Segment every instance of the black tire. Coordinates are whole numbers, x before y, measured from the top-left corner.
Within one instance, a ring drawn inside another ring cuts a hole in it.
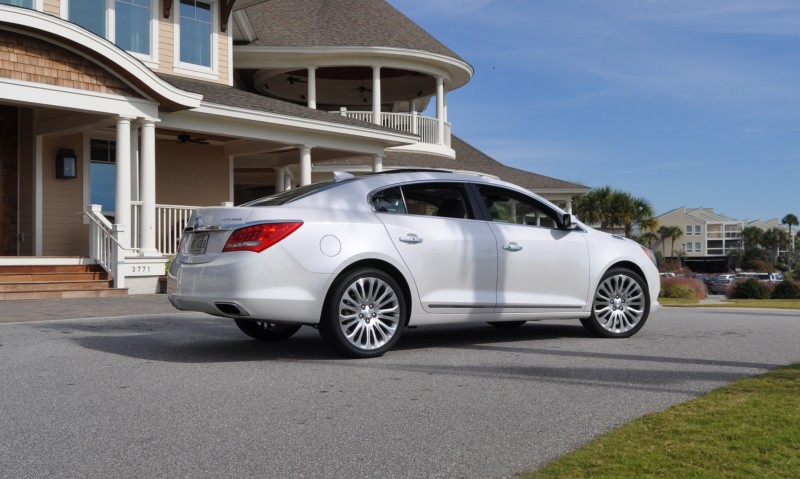
[[[343,355],[354,358],[368,358],[381,356],[395,345],[406,322],[407,309],[402,288],[390,275],[378,269],[372,268],[360,268],[343,274],[333,285],[319,324],[319,331],[324,341],[333,349]]]
[[[292,324],[276,323],[272,322],[242,319],[236,319],[234,320],[239,329],[252,338],[260,340],[275,341],[287,339],[296,333],[303,326],[299,324]]]
[[[500,328],[514,328],[522,326],[528,322],[524,321],[506,321],[488,322],[489,325]]]
[[[642,328],[648,318],[650,306],[649,290],[646,283],[641,276],[630,270],[623,268],[612,268],[603,275],[593,296],[591,317],[581,319],[581,323],[588,331],[597,336],[611,338],[626,338],[632,336]]]

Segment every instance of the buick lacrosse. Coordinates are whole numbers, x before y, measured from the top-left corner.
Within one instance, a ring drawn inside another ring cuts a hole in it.
[[[296,188],[236,207],[199,208],[182,234],[179,251],[168,270],[168,298],[176,308],[231,318],[244,333],[259,340],[287,339],[305,325],[317,328],[326,344],[349,357],[378,357],[397,344],[404,326],[481,321],[497,327],[516,327],[534,319],[579,319],[585,328],[599,337],[626,338],[640,330],[650,314],[658,308],[659,276],[652,251],[633,241],[592,229],[551,203],[523,188],[487,176],[443,171],[399,170],[357,177],[340,172],[333,181]]]

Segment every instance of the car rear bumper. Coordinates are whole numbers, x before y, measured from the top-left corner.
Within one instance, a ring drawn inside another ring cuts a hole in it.
[[[168,273],[168,299],[177,309],[203,312],[214,315],[235,318],[246,317],[256,319],[314,324],[319,322],[321,312],[330,275],[310,272],[304,269],[279,245],[261,253],[235,252],[220,254],[212,263],[194,264],[182,262],[180,257],[173,262]]]

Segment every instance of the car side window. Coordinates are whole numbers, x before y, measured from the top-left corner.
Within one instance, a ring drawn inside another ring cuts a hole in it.
[[[393,187],[378,192],[372,195],[371,201],[374,211],[382,213],[387,213],[406,214],[406,209],[402,194],[399,187]]]
[[[479,186],[480,194],[488,209],[493,222],[533,226],[554,229],[558,228],[556,212],[533,199],[514,191],[496,187]]]
[[[462,219],[473,219],[474,215],[467,199],[463,185],[456,183],[415,183],[401,186],[408,214],[440,217]]]
[[[466,195],[463,185],[456,183],[414,183],[385,189],[372,195],[371,202],[375,211],[379,213],[390,213],[465,219],[471,219],[475,217]]]

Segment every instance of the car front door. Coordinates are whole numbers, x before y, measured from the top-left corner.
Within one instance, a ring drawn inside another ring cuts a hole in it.
[[[487,222],[475,219],[474,206],[469,200],[464,184],[456,182],[423,182],[394,187],[374,194],[371,201],[377,216],[383,223],[397,250],[413,276],[423,308],[430,313],[491,313],[495,307],[497,275],[497,253],[494,236]]]
[[[586,308],[589,295],[589,256],[586,236],[580,229],[560,229],[558,222],[559,213],[550,206],[522,193],[501,187],[478,185],[479,195],[484,202],[491,218],[490,226],[495,237],[498,256],[497,313],[539,313],[556,316],[560,313],[573,314]]]

